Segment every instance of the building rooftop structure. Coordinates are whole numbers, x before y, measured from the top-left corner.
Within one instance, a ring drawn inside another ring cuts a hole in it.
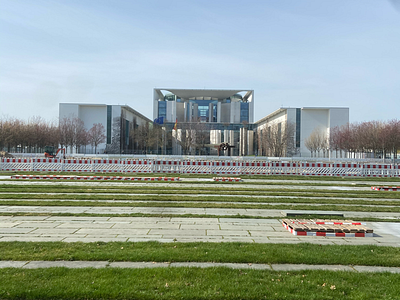
[[[163,118],[164,122],[194,122],[217,123],[240,123],[245,122],[250,123],[254,122],[254,90],[242,90],[238,89],[234,90],[192,89],[183,89],[155,88],[153,102],[153,118]]]

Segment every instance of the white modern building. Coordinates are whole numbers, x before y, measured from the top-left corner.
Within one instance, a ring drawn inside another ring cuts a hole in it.
[[[152,121],[135,110],[128,106],[124,105],[89,104],[74,103],[59,103],[59,118],[60,122],[65,118],[71,119],[78,118],[84,122],[85,129],[89,130],[94,124],[99,123],[103,125],[106,137],[106,142],[101,144],[97,148],[97,152],[104,153],[111,147],[113,153],[122,153],[129,152],[128,149],[134,148],[132,137],[133,137],[132,133],[140,126],[147,124],[152,124]],[[86,152],[91,153],[94,151],[90,146],[87,146]]]
[[[230,151],[224,150],[220,155],[229,155],[240,156],[249,155],[291,157],[311,157],[311,152],[306,146],[307,140],[313,132],[317,131],[329,141],[329,136],[332,128],[348,124],[349,120],[349,108],[341,107],[319,107],[281,108],[254,123],[254,90],[229,90],[183,89],[156,88],[153,91],[153,121],[126,105],[61,103],[59,113],[60,121],[64,118],[80,118],[88,131],[96,123],[101,123],[105,129],[106,142],[97,147],[97,152],[136,154],[152,153],[172,155],[217,155],[217,148],[221,143],[228,144]],[[329,146],[323,149],[325,155]],[[89,145],[87,153],[92,153]]]
[[[239,124],[244,122],[253,123],[254,109],[254,90],[217,90],[195,89],[179,89],[155,88],[153,102],[153,118],[164,118],[164,122],[195,122],[218,123],[235,123]]]
[[[292,139],[286,146],[284,156],[297,156],[310,157],[312,152],[306,147],[305,143],[312,133],[318,131],[329,142],[329,138],[331,129],[345,125],[349,123],[349,108],[341,107],[304,107],[302,108],[281,108],[256,122],[258,141],[258,149],[259,155],[268,155],[268,144],[265,140],[271,137],[274,131],[278,131],[281,135],[286,131],[288,134],[287,138]],[[330,156],[332,153],[328,153]]]
[[[184,153],[217,155],[216,145],[223,143],[227,143],[233,147],[230,152],[234,155],[247,155],[253,152],[253,135],[254,109],[254,90],[239,90],[185,89],[155,88],[153,91],[153,119],[160,124],[165,124],[168,131],[177,122],[177,130],[173,132],[172,149],[171,147],[172,154],[179,155]],[[192,140],[193,146],[186,149],[188,139]],[[206,142],[204,140],[204,131],[207,131]],[[201,138],[198,130],[201,129]],[[198,147],[201,142],[202,146]]]

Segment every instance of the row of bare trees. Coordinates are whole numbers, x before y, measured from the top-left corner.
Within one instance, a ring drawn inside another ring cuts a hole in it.
[[[39,117],[35,117],[27,121],[11,118],[0,119],[0,150],[4,149],[9,152],[22,152],[37,153],[44,152],[45,146],[52,146],[56,148],[60,145],[63,147],[67,147],[79,149],[84,146],[91,145],[96,151],[99,144],[105,142],[105,134],[104,126],[99,123],[93,124],[90,130],[86,130],[82,121],[77,118],[64,118],[57,124],[54,122],[48,122]]]
[[[39,117],[35,117],[27,121],[25,121],[14,118],[8,118],[0,119],[0,150],[4,149],[9,152],[14,151],[18,151],[25,149],[29,152],[41,152],[45,146],[57,146],[59,140],[58,125],[53,122],[47,122]]]
[[[106,138],[104,126],[100,123],[95,123],[88,131],[85,127],[84,123],[81,119],[74,117],[76,118],[63,118],[59,123],[58,134],[59,132],[59,144],[63,147],[69,147],[72,153],[72,149],[75,148],[77,154],[83,149],[80,148],[90,145],[94,148],[94,152],[97,153],[97,149],[98,145],[105,142]]]
[[[330,133],[323,129],[317,127],[304,141],[306,148],[311,151],[311,156],[328,156],[329,151],[334,152],[336,157],[341,157],[345,153],[351,157],[361,157],[384,158],[388,156],[396,157],[400,144],[400,121],[396,119],[388,121],[373,121],[357,123],[353,123],[331,129]]]
[[[294,134],[295,136],[295,124],[288,122],[279,123],[275,122],[270,124],[262,129],[259,134],[259,143],[260,155],[266,156],[277,157],[293,156],[296,152],[295,141]]]
[[[335,128],[330,132],[329,145],[331,151],[345,151],[349,153],[354,157],[357,154],[364,154],[376,158],[390,156],[397,157],[397,153],[400,146],[400,120],[395,119],[387,121],[373,121],[349,124],[345,126]]]

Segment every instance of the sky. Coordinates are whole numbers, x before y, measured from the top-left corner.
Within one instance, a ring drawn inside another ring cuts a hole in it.
[[[265,0],[261,1],[225,0],[63,0],[0,0],[0,118],[15,118],[27,120],[37,116],[49,121],[57,121],[59,103],[91,103],[128,105],[152,120],[153,88],[212,89],[254,89],[255,113],[254,120],[258,120],[281,107],[350,107],[350,122],[400,119],[400,0]]]

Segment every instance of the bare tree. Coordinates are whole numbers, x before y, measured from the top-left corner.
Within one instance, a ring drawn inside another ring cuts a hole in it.
[[[122,118],[120,117],[115,117],[114,119],[113,117],[112,135],[111,144],[107,144],[106,148],[106,152],[108,153],[115,154],[121,154],[122,149],[121,144],[121,138]]]
[[[80,150],[81,146],[85,146],[89,143],[88,136],[87,132],[85,128],[84,123],[81,119],[77,118],[73,118],[73,127],[74,139],[73,137],[74,144],[76,151],[76,153],[79,153],[81,149]]]
[[[92,127],[88,132],[89,141],[92,147],[94,147],[94,152],[97,153],[97,146],[100,144],[105,142],[106,140],[105,130],[104,126],[100,123],[94,123]]]
[[[313,156],[313,152],[315,157],[318,152],[318,157],[319,155],[322,150],[325,157],[325,152],[328,148],[328,141],[327,136],[323,129],[319,128],[315,128],[311,133],[305,140],[304,143],[307,149],[311,151],[311,156]]]
[[[294,139],[295,129],[295,125],[289,122],[282,123],[272,122],[267,126],[263,128],[261,140],[262,142],[262,147],[265,152],[267,156],[279,157],[283,157],[293,155],[295,152],[295,143]]]

